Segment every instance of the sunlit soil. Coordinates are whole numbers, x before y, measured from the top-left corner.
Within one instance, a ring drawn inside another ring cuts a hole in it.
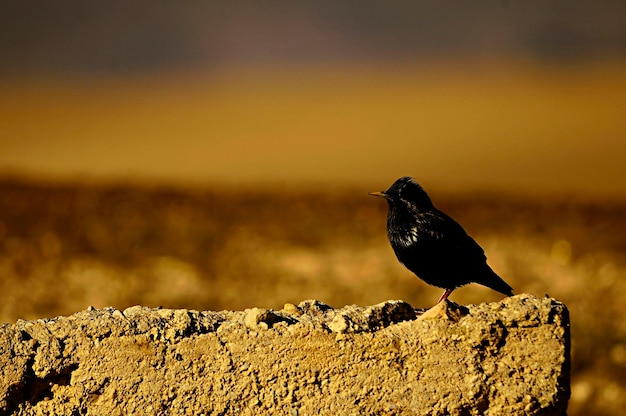
[[[402,299],[417,307],[431,307],[442,291],[422,283],[396,261],[384,234],[386,206],[382,200],[367,197],[360,189],[345,188],[326,193],[245,191],[222,187],[186,189],[128,186],[44,185],[13,180],[0,181],[0,313],[1,322],[66,315],[90,306],[125,308],[134,304],[204,310],[241,309],[255,306],[273,308],[314,298],[338,307],[348,304],[370,305],[390,299]],[[626,393],[626,325],[623,302],[626,291],[626,205],[620,203],[575,201],[570,199],[532,200],[503,195],[433,195],[436,205],[457,219],[485,249],[490,264],[519,293],[547,294],[566,303],[571,313],[573,376],[569,415],[599,414],[624,415],[622,399]],[[498,301],[502,295],[475,284],[455,290],[450,299],[460,303]]]

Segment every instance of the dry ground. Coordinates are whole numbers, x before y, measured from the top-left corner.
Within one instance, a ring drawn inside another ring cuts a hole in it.
[[[125,308],[134,304],[203,310],[240,309],[256,306],[280,309],[284,303],[316,298],[339,308],[345,304],[371,305],[388,299],[402,299],[417,307],[428,307],[438,298],[440,290],[427,286],[398,265],[384,235],[386,206],[384,202],[364,195],[370,189],[344,188],[323,193],[313,191],[289,192],[253,191],[221,187],[189,189],[122,185],[45,184],[7,179],[0,181],[0,318],[2,322],[70,314],[90,306]],[[622,302],[625,290],[626,254],[626,204],[607,201],[596,202],[568,199],[539,200],[503,195],[433,195],[436,204],[457,219],[485,248],[491,265],[520,293],[549,294],[566,303],[571,312],[573,341],[573,390],[569,414],[625,415],[621,400],[626,392],[626,327]],[[500,299],[499,294],[474,284],[456,291],[451,298],[459,303],[477,303]]]

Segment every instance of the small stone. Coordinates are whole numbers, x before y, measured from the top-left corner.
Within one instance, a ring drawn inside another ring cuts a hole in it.
[[[418,320],[440,319],[447,320],[453,322],[458,322],[463,316],[468,314],[468,309],[446,299],[446,300],[440,302],[419,316]]]
[[[338,313],[328,325],[329,329],[334,332],[338,333],[342,333],[346,331],[349,327],[348,319],[343,315],[339,314]]]
[[[300,316],[303,314],[302,310],[295,305],[291,303],[286,303],[283,308],[283,311],[288,314],[296,316]]]
[[[116,309],[112,314],[112,316],[118,319],[121,319],[126,320],[126,318],[123,313],[119,310]]]
[[[126,318],[130,318],[136,315],[141,314],[144,308],[142,306],[138,305],[134,305],[125,309],[123,312],[123,314]]]

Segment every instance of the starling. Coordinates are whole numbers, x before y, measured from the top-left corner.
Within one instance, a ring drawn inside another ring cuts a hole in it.
[[[437,303],[447,298],[455,288],[474,282],[483,285],[508,296],[513,295],[512,288],[489,267],[484,251],[465,231],[455,220],[434,207],[429,197],[423,189],[412,177],[402,177],[394,182],[386,191],[369,193],[369,195],[382,197],[387,200],[389,207],[387,222],[387,236],[398,260],[407,268],[428,284],[445,289]]]

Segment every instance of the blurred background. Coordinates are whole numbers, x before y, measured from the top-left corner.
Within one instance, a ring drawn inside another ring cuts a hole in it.
[[[626,263],[626,3],[618,1],[369,2],[176,2],[0,1],[0,322],[71,314],[88,306],[125,308],[134,304],[193,309],[241,309],[255,306],[280,309],[284,303],[316,298],[337,307],[402,299],[417,307],[431,307],[441,292],[417,280],[396,261],[385,237],[386,204],[365,194],[385,189],[399,176],[412,175],[427,189],[437,206],[454,216],[485,249],[491,266],[520,293],[548,294],[568,304],[572,318],[573,360],[571,415],[625,415],[622,399],[626,393],[626,321],[623,309]],[[452,300],[461,303],[498,301],[501,295],[473,284],[453,292]]]

